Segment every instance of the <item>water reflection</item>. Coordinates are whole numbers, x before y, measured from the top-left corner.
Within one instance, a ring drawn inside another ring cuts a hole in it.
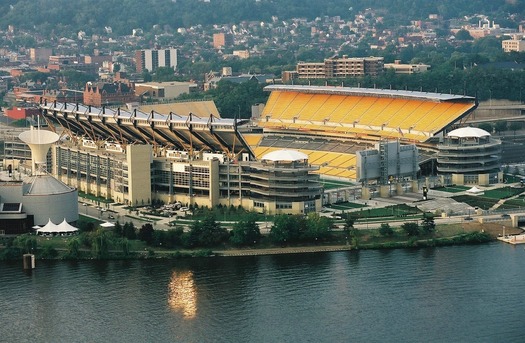
[[[196,290],[194,282],[194,277],[192,271],[173,271],[168,287],[168,302],[170,307],[177,312],[182,312],[184,318],[189,319],[195,318],[197,309]]]

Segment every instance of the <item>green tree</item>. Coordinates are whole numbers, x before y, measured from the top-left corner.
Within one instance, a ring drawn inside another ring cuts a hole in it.
[[[154,79],[153,78],[151,74],[148,70],[144,70],[142,74],[143,81],[146,82],[150,82]]]
[[[152,245],[154,240],[154,230],[152,224],[148,223],[143,225],[142,226],[139,230],[137,237],[140,240],[146,242],[147,245]]]
[[[233,244],[239,246],[246,246],[255,245],[260,242],[261,236],[260,230],[256,220],[255,216],[251,216],[246,220],[242,220],[235,223],[231,232],[230,241]]]
[[[79,220],[77,223],[78,228],[80,233],[89,232],[93,232],[95,229],[95,223],[92,221],[83,220]]]
[[[13,246],[19,249],[21,252],[26,253],[35,253],[37,250],[37,242],[36,238],[27,234],[23,235],[21,235],[15,238],[13,242]]]
[[[349,235],[351,230],[354,230],[355,218],[347,214],[345,218],[345,223],[343,229],[344,233],[347,235]]]
[[[478,126],[478,128],[482,129],[490,133],[494,132],[493,131],[493,125],[490,123],[480,123]]]
[[[120,243],[122,250],[124,256],[128,256],[130,252],[130,247],[128,239],[124,238],[123,237],[120,241]]]
[[[205,217],[204,221],[197,221],[192,224],[189,234],[186,240],[186,244],[190,247],[213,247],[218,245],[222,243],[228,239],[229,235],[227,231],[224,227],[221,227],[220,223],[216,221],[215,216],[211,213]]]
[[[40,251],[40,258],[47,259],[53,259],[57,257],[58,256],[58,252],[53,246],[47,245]]]
[[[175,72],[173,68],[174,67],[158,67],[155,71],[154,75],[153,76],[153,81],[160,82],[174,81],[175,79]]]
[[[456,40],[465,41],[469,40],[473,40],[473,38],[467,30],[463,29],[462,29],[458,31],[455,36]]]
[[[136,238],[136,229],[133,223],[131,222],[126,222],[123,227],[123,236],[128,239],[131,240],[137,239]]]
[[[96,259],[101,259],[108,257],[109,248],[111,241],[109,232],[102,228],[100,228],[96,231],[91,233],[91,243],[92,251]]]
[[[99,77],[95,74],[90,74],[83,72],[74,70],[65,70],[60,72],[60,75],[65,79],[67,83],[69,88],[79,90],[84,89],[86,83],[92,81],[96,81]]]
[[[344,232],[347,245],[352,241],[352,245],[356,246],[358,245],[359,237],[359,233],[358,229],[354,227],[355,222],[355,218],[352,216],[347,214],[345,218],[345,223],[343,228],[343,232]]]
[[[424,213],[423,215],[423,219],[421,227],[422,231],[426,234],[430,234],[434,232],[435,231],[435,227],[434,216],[430,213]]]
[[[78,238],[73,238],[68,242],[67,247],[67,253],[69,257],[75,259],[79,257],[80,251],[80,242]]]
[[[393,236],[394,232],[394,231],[391,226],[387,223],[383,223],[380,225],[379,232],[382,236]]]
[[[297,215],[278,215],[275,219],[273,224],[270,230],[269,238],[273,243],[278,244],[284,245],[298,242],[301,236],[301,233],[305,231],[306,225],[305,217]]]
[[[513,131],[514,136],[516,135],[516,131],[521,130],[523,127],[523,122],[513,121],[511,123],[510,121],[509,128],[512,132]]]
[[[121,225],[119,221],[117,221],[114,226],[113,231],[116,237],[122,237],[124,234],[124,232],[122,224]]]
[[[318,242],[329,238],[331,234],[331,230],[333,222],[330,218],[320,216],[316,213],[309,213],[306,220],[306,229],[303,234],[302,237],[303,240],[311,242]]]
[[[417,236],[420,234],[420,230],[419,226],[417,222],[405,222],[401,227],[405,232],[408,236]]]
[[[502,132],[506,131],[507,129],[508,124],[507,121],[497,121],[495,124],[495,131],[499,133]]]
[[[173,229],[165,231],[161,230],[155,230],[154,235],[154,246],[163,246],[167,248],[172,248],[183,245],[183,241],[182,238],[184,233],[182,227],[178,227]]]

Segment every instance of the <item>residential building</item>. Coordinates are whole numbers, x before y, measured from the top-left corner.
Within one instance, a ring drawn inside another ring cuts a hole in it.
[[[213,48],[218,49],[231,46],[233,45],[233,37],[231,34],[223,33],[217,33],[213,34]]]
[[[397,59],[394,63],[390,63],[384,64],[384,66],[385,70],[392,69],[394,70],[396,74],[413,74],[418,73],[425,72],[429,70],[431,66],[430,65],[422,64],[403,64],[398,60]]]
[[[234,50],[233,52],[233,56],[235,56],[239,58],[240,59],[246,59],[250,57],[250,53],[249,50]]]
[[[32,63],[44,63],[48,62],[50,57],[53,53],[51,48],[31,48],[30,51],[30,59]]]
[[[521,52],[525,51],[525,40],[512,38],[514,39],[504,40],[502,42],[502,47],[503,51],[507,53],[510,52]]]
[[[135,84],[135,95],[145,97],[150,99],[161,100],[174,99],[178,97],[182,94],[188,94],[196,91],[198,87],[197,83],[185,82],[178,82],[173,81],[169,82],[159,82],[139,83]]]
[[[135,56],[136,70],[139,74],[146,70],[150,72],[154,71],[159,67],[171,67],[176,70],[178,61],[177,58],[177,49],[171,48],[167,49],[150,49],[140,50],[136,51]]]
[[[304,79],[344,78],[349,77],[365,76],[366,75],[375,76],[379,74],[383,71],[383,57],[350,58],[345,55],[341,58],[331,58],[327,59],[323,62],[318,63],[314,62],[303,63],[298,63],[296,69],[299,78]]]

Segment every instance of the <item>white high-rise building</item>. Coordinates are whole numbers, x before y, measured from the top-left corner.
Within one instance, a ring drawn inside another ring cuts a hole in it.
[[[170,48],[168,49],[150,49],[140,50],[136,51],[136,71],[140,73],[146,70],[151,72],[160,67],[173,67],[175,70],[177,66],[177,49]]]

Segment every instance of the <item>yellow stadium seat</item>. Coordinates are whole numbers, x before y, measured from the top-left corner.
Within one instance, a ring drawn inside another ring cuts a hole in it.
[[[394,116],[392,116],[388,123],[388,127],[396,128],[401,127],[401,124],[410,118],[411,114],[423,103],[421,101],[407,100],[403,106],[399,108],[399,109]]]
[[[301,118],[300,114],[302,110],[306,107],[309,101],[314,95],[310,94],[298,93],[289,104],[283,111],[279,119],[288,119],[293,120],[293,118]]]
[[[275,97],[271,97],[268,102],[270,105],[270,107],[267,111],[268,104],[263,111],[263,117],[268,116],[274,119],[280,119],[286,109],[298,94],[297,92],[277,92],[281,94],[279,94]],[[270,99],[272,101],[270,104]],[[273,92],[270,94],[273,95]]]
[[[246,142],[250,147],[255,148],[259,144],[262,139],[262,134],[246,134],[242,136]]]
[[[363,114],[359,120],[360,124],[374,126],[381,126],[384,122],[380,115],[385,109],[394,99],[388,98],[377,98],[369,109]]]
[[[323,94],[317,94],[311,98],[308,103],[301,112],[300,119],[310,121],[315,121],[318,113],[324,109],[325,109],[325,105],[331,96]]]
[[[355,107],[360,101],[363,97],[348,96],[336,107],[329,117],[329,121],[333,123],[337,123],[348,122],[352,123],[358,118],[353,111]]]

